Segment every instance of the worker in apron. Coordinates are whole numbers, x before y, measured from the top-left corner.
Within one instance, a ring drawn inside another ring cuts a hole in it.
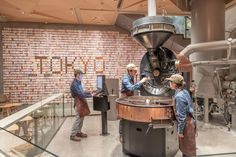
[[[139,81],[136,83],[134,83],[134,78],[137,74],[137,68],[135,64],[131,63],[126,66],[127,72],[128,73],[124,75],[122,79],[121,92],[121,96],[123,97],[132,96],[134,95],[134,91],[140,89],[141,85],[148,80],[148,77],[144,77]],[[120,137],[120,141],[122,141],[122,118],[120,121],[119,129]]]
[[[148,80],[148,77],[144,77],[138,82],[134,84],[134,78],[137,74],[137,68],[135,64],[134,64],[131,63],[126,66],[127,72],[128,73],[124,75],[122,79],[121,91],[122,97],[131,96],[135,95],[134,94],[134,90],[136,90],[140,89],[142,84]]]
[[[193,107],[191,98],[189,92],[185,89],[183,88],[184,84],[184,78],[179,74],[175,74],[168,78],[166,79],[170,81],[170,88],[174,90],[175,90],[174,102],[174,106],[176,115],[177,122],[178,120],[177,130],[179,142],[179,148],[183,154],[183,157],[192,157],[196,156],[196,143],[195,138],[196,130],[195,119],[193,115]]]

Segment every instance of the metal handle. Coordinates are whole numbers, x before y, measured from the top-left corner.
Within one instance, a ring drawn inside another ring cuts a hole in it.
[[[153,129],[153,124],[151,123],[149,124],[148,125],[148,129],[147,129],[145,134],[146,136],[149,132],[152,127]]]

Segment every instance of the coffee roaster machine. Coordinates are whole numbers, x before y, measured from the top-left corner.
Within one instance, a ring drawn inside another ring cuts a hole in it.
[[[170,90],[169,83],[165,79],[178,71],[175,65],[176,55],[170,50],[162,46],[175,31],[175,28],[168,17],[162,16],[147,16],[133,22],[132,35],[135,40],[147,49],[146,53],[143,57],[140,64],[140,70],[141,78],[146,76],[151,78],[142,87],[140,91],[141,96],[135,96],[120,98],[116,100],[117,104],[118,115],[122,120],[122,146],[123,152],[130,155],[146,157],[174,157],[178,150],[177,127],[172,99],[173,91]]]
[[[137,156],[160,157],[172,157],[178,152],[178,143],[176,129],[176,123],[174,114],[174,110],[171,97],[172,93],[168,86],[168,82],[164,79],[177,72],[175,65],[175,54],[166,48],[161,46],[174,32],[174,26],[168,22],[168,17],[162,17],[152,16],[150,17],[146,17],[139,19],[133,23],[133,29],[132,34],[135,39],[145,47],[148,51],[142,58],[140,66],[140,71],[141,77],[146,76],[152,78],[145,83],[140,91],[141,96],[136,96],[121,98],[117,99],[118,116],[122,118],[122,147],[124,153]]]

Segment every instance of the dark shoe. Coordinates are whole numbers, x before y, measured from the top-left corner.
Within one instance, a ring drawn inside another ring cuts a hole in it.
[[[87,138],[88,135],[84,133],[80,132],[82,133],[77,133],[76,136],[79,137],[83,138]]]
[[[81,139],[77,136],[70,136],[70,140],[75,141],[81,141]]]

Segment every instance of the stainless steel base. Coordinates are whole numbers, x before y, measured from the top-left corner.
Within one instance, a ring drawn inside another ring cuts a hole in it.
[[[148,124],[150,123],[136,122],[127,120],[123,120],[122,123],[122,144],[123,152],[126,154],[134,156],[147,157],[174,157],[178,150],[178,142],[176,130],[176,123],[172,128],[150,129],[150,131],[146,134],[147,128],[148,130]]]

